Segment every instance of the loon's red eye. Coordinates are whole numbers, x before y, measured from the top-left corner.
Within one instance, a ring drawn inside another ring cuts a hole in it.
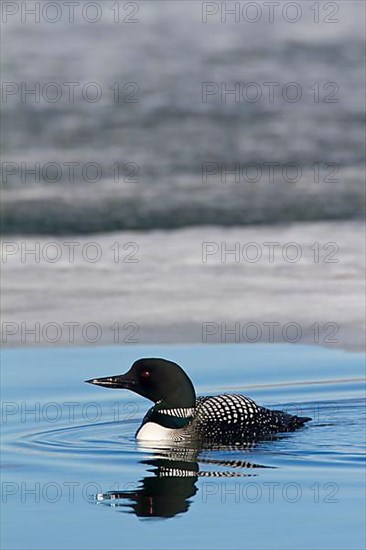
[[[143,370],[142,372],[141,370],[140,376],[145,379],[148,379],[150,377],[151,373],[149,370]]]

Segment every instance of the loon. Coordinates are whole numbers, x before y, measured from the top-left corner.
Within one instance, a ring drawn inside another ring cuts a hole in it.
[[[259,406],[250,398],[236,394],[223,394],[215,396],[196,397],[195,389],[189,377],[179,365],[171,361],[160,358],[143,358],[134,362],[129,371],[125,374],[87,380],[85,382],[109,388],[121,388],[128,389],[154,402],[154,406],[148,411],[135,435],[137,440],[142,441],[170,443],[191,441],[203,444],[228,445],[235,445],[257,440],[274,433],[294,431],[312,418],[295,416],[281,411],[272,410]]]

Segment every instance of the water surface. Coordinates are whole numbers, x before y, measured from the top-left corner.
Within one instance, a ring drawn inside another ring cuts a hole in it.
[[[294,548],[364,549],[364,355],[308,346],[258,345],[157,346],[11,350],[3,351],[3,502],[2,527],[3,549],[113,548],[255,548],[259,549]],[[296,433],[283,434],[254,446],[194,451],[187,449],[144,448],[135,444],[134,435],[150,403],[126,391],[111,391],[82,384],[84,379],[125,371],[133,360],[142,355],[160,355],[180,362],[192,378],[199,394],[212,394],[223,391],[247,393],[261,404],[311,416],[314,420]]]

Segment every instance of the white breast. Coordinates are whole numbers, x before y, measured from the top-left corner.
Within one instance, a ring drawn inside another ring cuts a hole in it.
[[[161,426],[158,424],[151,422],[146,422],[138,431],[136,435],[136,439],[140,441],[172,441],[175,439],[174,435],[177,430],[175,430]]]

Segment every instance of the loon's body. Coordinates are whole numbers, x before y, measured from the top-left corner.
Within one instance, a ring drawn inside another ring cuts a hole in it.
[[[192,441],[207,444],[230,445],[244,443],[257,440],[273,433],[293,431],[311,419],[307,417],[299,417],[280,411],[272,410],[259,406],[251,399],[242,395],[224,394],[216,396],[196,398],[195,390],[191,381],[184,371],[175,363],[162,359],[149,358],[136,361],[125,375],[88,380],[89,383],[112,388],[124,388],[129,389],[153,401],[155,405],[149,410],[136,434],[136,438],[141,441],[180,442]]]

